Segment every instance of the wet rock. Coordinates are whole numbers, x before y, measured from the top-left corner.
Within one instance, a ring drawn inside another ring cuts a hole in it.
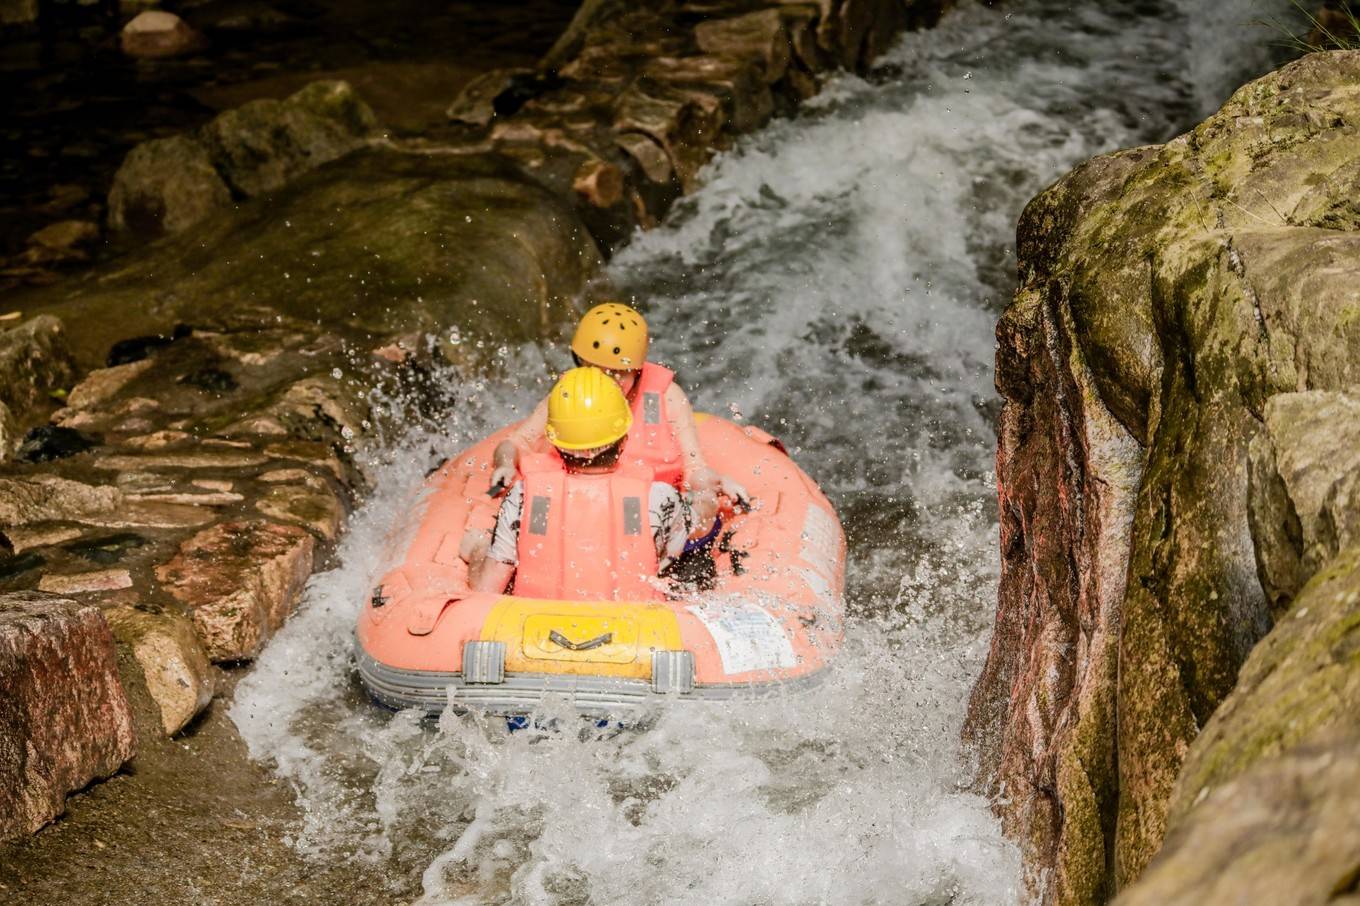
[[[304,173],[359,148],[376,135],[378,127],[370,110],[344,82],[315,82],[285,100],[261,99],[222,114],[194,133],[150,141],[135,147],[118,171],[109,198],[110,224],[114,229],[145,235],[179,232],[233,205],[233,192],[246,198],[275,190]]]
[[[970,705],[968,728],[992,791],[1006,789],[1003,824],[1021,843],[1050,903],[1100,903],[1136,878],[1163,841],[1171,793],[1192,743],[1237,682],[1239,669],[1312,565],[1332,542],[1321,542],[1331,493],[1340,505],[1351,492],[1349,457],[1328,454],[1326,432],[1346,436],[1337,398],[1279,399],[1305,389],[1339,395],[1360,382],[1360,345],[1354,289],[1360,282],[1360,235],[1354,225],[1322,230],[1314,219],[1352,190],[1331,176],[1353,159],[1360,101],[1351,89],[1360,75],[1360,52],[1310,56],[1239,90],[1216,116],[1166,145],[1111,154],[1086,163],[1030,203],[1018,228],[1021,287],[998,327],[997,385],[1004,398],[998,466],[1003,562],[994,645]],[[1254,468],[1260,492],[1252,503],[1247,474]],[[1289,509],[1299,520],[1290,539]]]
[[[1355,892],[1360,836],[1360,688],[1360,546],[1352,546],[1328,563],[1299,593],[1292,609],[1254,650],[1241,670],[1239,682],[1190,748],[1170,802],[1166,842],[1139,881],[1117,899],[1120,906],[1139,906],[1242,902],[1321,904],[1349,902]]]
[[[156,575],[167,591],[189,608],[196,630],[212,661],[233,661],[254,657],[266,639],[284,623],[311,572],[314,548],[313,536],[298,526],[261,522],[227,522],[202,531],[185,542],[171,562],[157,568]]]
[[[1287,611],[1299,589],[1342,549],[1360,542],[1360,396],[1324,390],[1273,395],[1265,406],[1264,428],[1253,440],[1249,449],[1249,513],[1262,585],[1277,617]]]
[[[177,469],[209,469],[236,470],[263,464],[268,461],[266,456],[256,453],[224,450],[216,451],[205,450],[201,451],[168,452],[139,455],[115,455],[100,457],[94,460],[92,464],[101,470],[126,471]]]
[[[332,345],[346,339],[371,345],[373,338],[418,332],[445,339],[456,322],[472,342],[513,343],[539,339],[572,314],[572,301],[600,260],[598,249],[571,202],[532,182],[502,158],[371,150],[349,156],[342,165],[324,167],[271,196],[270,203],[243,205],[236,216],[210,219],[193,232],[135,253],[101,279],[43,290],[74,319],[114,318],[126,335],[155,335],[174,323],[236,322],[247,311],[257,325],[266,318],[313,325],[304,334],[314,341],[319,321]],[[103,358],[109,347],[107,337],[87,331],[81,356]],[[369,276],[353,280],[355,266]],[[346,211],[339,221],[326,212]]]
[[[497,98],[509,89],[516,78],[532,75],[532,70],[524,68],[506,68],[489,71],[475,78],[466,85],[448,108],[447,115],[450,120],[478,127],[486,127],[497,114],[495,103]]]
[[[600,208],[609,208],[622,200],[624,183],[622,174],[616,166],[598,159],[590,159],[583,163],[577,172],[573,182],[573,189],[591,205]]]
[[[86,517],[83,521],[88,524],[106,528],[149,528],[174,529],[198,527],[213,521],[216,517],[212,510],[193,505],[148,500],[125,496],[122,505],[115,511]]]
[[[84,530],[69,526],[59,526],[40,523],[27,526],[6,526],[3,533],[12,546],[15,553],[20,553],[35,548],[60,544],[81,537]]]
[[[311,530],[327,541],[334,541],[338,535],[343,515],[339,500],[328,488],[315,486],[309,483],[290,483],[273,487],[255,503],[256,509],[266,516],[282,521],[298,523]]]
[[[176,431],[167,429],[148,434],[128,438],[121,442],[123,446],[138,450],[158,450],[184,443],[192,439],[192,435],[182,431]]]
[[[127,570],[121,569],[109,569],[77,574],[46,574],[40,581],[38,587],[40,591],[66,595],[110,591],[132,587],[132,580]]]
[[[654,183],[665,184],[670,182],[674,173],[669,157],[664,149],[654,140],[646,135],[625,132],[617,136],[616,143],[635,160],[646,177]]]
[[[100,237],[98,225],[88,221],[68,220],[51,224],[34,233],[28,240],[28,247],[22,259],[30,264],[41,265],[66,263],[89,260],[87,248]]]
[[[108,627],[97,608],[53,595],[25,592],[0,596],[0,687],[5,690],[0,699],[0,841],[34,832],[63,812],[66,795],[115,772],[133,755],[134,741],[130,709],[118,677],[114,643]]]
[[[118,365],[108,369],[99,369],[91,372],[67,395],[67,409],[88,409],[112,400],[124,388],[152,366],[151,359],[144,359],[139,362],[132,362],[127,365]]]
[[[695,26],[695,38],[700,49],[715,56],[759,61],[763,78],[767,84],[773,84],[784,76],[790,61],[790,40],[783,16],[779,9],[767,9],[732,18],[704,21]]]
[[[117,172],[108,199],[109,225],[112,230],[146,236],[180,232],[216,213],[229,209],[233,203],[231,192],[217,170],[207,148],[191,136],[180,135],[146,142],[133,148]]]
[[[30,478],[0,477],[0,525],[19,526],[52,521],[82,521],[112,512],[123,503],[123,496],[116,488],[90,485],[49,475],[41,475]]]
[[[663,148],[686,193],[697,187],[696,179],[698,172],[712,155],[722,118],[722,112],[715,99],[707,105],[690,95],[669,93],[659,88],[649,91],[635,84],[617,100],[614,127],[620,133],[640,133],[650,138]]]
[[[163,732],[169,737],[178,733],[210,703],[214,693],[214,678],[206,651],[188,620],[171,614],[147,612],[127,605],[108,610],[105,614],[117,641],[130,648],[148,692],[158,708]]]
[[[225,506],[239,502],[245,499],[242,495],[228,491],[193,491],[189,492],[170,492],[143,494],[128,494],[128,500],[133,501],[167,503],[199,507],[204,506]]]
[[[104,404],[115,396],[132,381],[152,367],[154,361],[146,359],[127,364],[96,370],[88,374],[69,394],[66,399],[67,407],[72,410],[88,409]]]
[[[132,57],[151,59],[179,56],[201,49],[203,45],[202,37],[180,18],[172,13],[159,10],[147,10],[134,17],[120,32],[120,45],[123,52]]]
[[[763,67],[757,63],[708,55],[681,57],[659,57],[648,62],[642,71],[645,77],[665,84],[682,95],[698,91],[718,97],[729,112],[730,125],[737,131],[751,131],[765,124],[774,113],[774,96],[762,75]]]
[[[266,449],[266,453],[275,459],[300,461],[328,471],[341,481],[346,481],[348,473],[345,465],[330,446],[323,443],[307,441],[289,441],[272,445]]]
[[[34,463],[47,462],[77,455],[97,446],[99,440],[71,427],[46,425],[34,428],[25,435],[14,456],[19,462]]]
[[[67,388],[75,376],[75,363],[61,322],[52,316],[42,315],[0,332],[0,462],[7,460],[26,429],[37,421],[47,419],[39,414],[45,407],[50,393]]]
[[[201,130],[200,139],[207,148],[216,167],[235,191],[250,198],[278,188],[302,174],[363,146],[380,131],[373,113],[346,82],[315,82],[282,101],[268,99],[253,101],[218,116]]]

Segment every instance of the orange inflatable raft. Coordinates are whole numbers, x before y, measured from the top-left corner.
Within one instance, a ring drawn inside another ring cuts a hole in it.
[[[717,576],[706,591],[671,584],[663,602],[567,601],[471,592],[459,550],[466,528],[491,529],[501,499],[488,497],[491,453],[508,428],[453,457],[430,475],[421,504],[391,540],[390,561],[398,564],[384,574],[361,611],[355,635],[360,676],[372,695],[387,706],[440,712],[447,706],[511,715],[528,714],[549,694],[560,694],[589,716],[625,716],[658,699],[709,700],[755,695],[815,681],[841,644],[845,540],[836,512],[817,486],[766,432],[702,414],[698,419],[699,439],[712,468],[746,487],[750,508],[738,513],[728,509],[713,552]]]

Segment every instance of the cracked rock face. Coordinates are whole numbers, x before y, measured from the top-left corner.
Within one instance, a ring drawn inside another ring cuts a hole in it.
[[[134,745],[132,717],[119,677],[112,633],[96,607],[37,591],[0,595],[0,762],[0,841],[34,832],[64,811],[65,795],[112,774],[132,757]]]
[[[998,466],[1003,567],[994,648],[972,697],[966,735],[978,746],[984,784],[1007,792],[1003,822],[1022,842],[1049,903],[1100,903],[1138,876],[1162,843],[1173,789],[1192,742],[1233,688],[1243,663],[1307,578],[1338,546],[1355,485],[1351,459],[1316,451],[1317,426],[1332,428],[1345,406],[1337,397],[1291,399],[1296,394],[1340,394],[1360,383],[1360,165],[1360,52],[1310,56],[1239,90],[1218,114],[1172,143],[1096,157],[1032,201],[1019,224],[1020,290],[998,326],[997,385],[1004,398]]]
[[[200,532],[184,543],[175,559],[157,569],[157,577],[169,593],[189,608],[195,627],[213,661],[233,661],[253,657],[270,635],[282,626],[311,572],[314,549],[313,538],[298,526],[260,522],[224,522]]]

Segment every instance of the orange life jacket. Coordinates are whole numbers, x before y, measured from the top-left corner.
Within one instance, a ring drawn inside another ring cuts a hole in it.
[[[665,400],[666,392],[673,382],[674,372],[662,366],[645,362],[631,396],[632,423],[624,450],[624,457],[647,466],[651,469],[656,480],[679,487],[683,477],[683,456],[669,419]]]
[[[548,599],[646,601],[662,600],[664,596],[647,580],[656,580],[659,567],[649,510],[649,498],[653,476],[645,467],[625,462],[609,473],[569,473],[558,454],[548,455],[535,454],[521,459],[524,487],[518,543],[515,595]]]

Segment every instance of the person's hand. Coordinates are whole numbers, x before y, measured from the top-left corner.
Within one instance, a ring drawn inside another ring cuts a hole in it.
[[[692,489],[689,495],[690,506],[694,528],[691,537],[701,538],[708,534],[712,527],[718,512],[718,502],[716,490],[712,488]]]
[[[518,450],[511,441],[501,441],[494,450],[492,460],[492,468],[488,496],[496,496],[509,487],[514,482],[517,472]]]
[[[494,467],[491,473],[488,496],[496,496],[504,491],[514,482],[517,472],[515,465],[503,465]]]
[[[720,485],[720,478],[710,470],[702,469],[686,477],[690,489],[689,498],[694,528],[693,537],[702,537],[709,532],[718,513],[718,501],[717,496]]]
[[[744,487],[729,477],[724,476],[719,479],[719,485],[721,493],[732,501],[735,507],[747,510],[750,506],[750,495]]]

